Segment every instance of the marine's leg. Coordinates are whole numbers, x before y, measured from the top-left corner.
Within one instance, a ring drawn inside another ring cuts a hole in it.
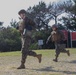
[[[37,57],[39,61],[40,64],[41,62],[41,60],[42,54],[38,54],[35,52],[31,50],[29,50],[29,47],[31,43],[31,37],[28,36],[26,42],[24,42],[28,44],[24,47],[27,48],[27,55]]]
[[[56,52],[55,59],[53,59],[53,61],[58,62],[58,59],[60,52]]]
[[[67,53],[68,56],[70,56],[70,51],[65,49],[64,50],[60,52],[65,53]]]
[[[21,65],[16,69],[25,69],[25,63],[27,56],[27,54],[22,52],[22,54]]]
[[[67,50],[67,55],[70,56],[70,52],[71,51]]]
[[[42,54],[37,54],[37,53],[33,51],[29,51],[28,54],[30,56],[37,57],[39,62],[40,64],[42,59]]]
[[[65,44],[61,44],[60,47],[62,53],[67,53],[68,56],[70,56],[70,54],[69,50],[64,49],[66,48]]]
[[[24,65],[27,57],[27,53],[25,49],[25,37],[23,37],[21,38],[22,44],[22,48],[21,49],[22,53],[21,64],[17,69],[25,69],[25,65]]]
[[[58,62],[58,59],[60,52],[58,44],[55,44],[55,49],[56,49],[55,53],[56,51],[55,59],[53,59],[53,61]]]

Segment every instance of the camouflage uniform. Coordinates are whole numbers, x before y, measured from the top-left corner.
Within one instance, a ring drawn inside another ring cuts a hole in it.
[[[69,54],[67,55],[70,56],[69,50],[67,50],[65,49],[66,45],[64,44],[64,40],[65,38],[63,32],[58,30],[58,28],[56,31],[52,31],[50,36],[48,37],[48,41],[51,37],[51,40],[55,43],[56,55],[55,54],[56,58],[53,60],[57,62],[59,60],[57,59],[60,53],[61,52]]]
[[[26,17],[23,21],[19,22],[19,31],[21,32],[21,36],[22,46],[21,50],[22,52],[22,56],[20,68],[19,66],[18,69],[22,69],[26,67],[25,66],[24,64],[26,60],[27,56],[27,55],[37,57],[39,61],[40,64],[41,60],[41,56],[43,55],[39,54],[37,54],[33,51],[28,49],[30,48],[29,47],[31,43],[32,37],[31,39],[32,33],[32,31],[35,27],[35,23],[30,19],[29,19]],[[25,32],[24,30],[25,28]]]

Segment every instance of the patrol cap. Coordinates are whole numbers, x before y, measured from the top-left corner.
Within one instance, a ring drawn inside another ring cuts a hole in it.
[[[51,26],[53,27],[51,28],[57,28],[59,27],[55,24]]]
[[[20,14],[24,14],[25,13],[26,15],[26,11],[23,9],[22,9],[18,12],[19,16]]]

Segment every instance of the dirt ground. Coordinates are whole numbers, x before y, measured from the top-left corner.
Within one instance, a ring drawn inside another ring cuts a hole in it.
[[[38,63],[38,60],[36,58],[28,56],[26,62],[26,69],[22,69],[18,70],[17,68],[20,64],[20,62],[21,56],[5,56],[7,57],[3,56],[5,57],[0,57],[0,75],[76,75],[76,55],[75,54],[71,54],[71,56],[69,57],[65,54],[61,54],[59,58],[59,61],[57,62],[52,61],[54,57],[53,55],[53,57],[49,56],[43,56],[42,58],[42,62],[40,63]]]

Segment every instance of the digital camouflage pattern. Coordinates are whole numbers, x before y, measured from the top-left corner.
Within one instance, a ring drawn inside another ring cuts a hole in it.
[[[22,19],[20,19],[19,23],[18,21],[19,29],[20,33],[22,34],[24,30],[25,26],[25,21]]]
[[[52,31],[51,34],[51,40],[56,43],[63,41],[65,39],[64,35],[62,31],[56,30],[57,31]]]
[[[31,56],[37,57],[39,61],[39,63],[41,63],[41,59],[42,55],[40,54],[35,54],[37,53],[31,50],[29,50],[29,48],[31,43],[32,37],[31,39],[32,34],[32,30],[35,29],[34,25],[35,27],[35,23],[31,20],[27,18],[25,20],[21,20],[19,23],[19,30],[21,34],[22,48],[21,49],[22,53],[21,64],[18,68],[19,69],[24,69],[25,67],[25,65],[24,64],[28,55]]]
[[[70,56],[69,50],[67,50],[65,49],[66,45],[64,43],[65,37],[63,32],[58,30],[58,28],[56,31],[52,31],[50,36],[49,36],[47,40],[48,42],[51,37],[51,40],[55,43],[56,55],[55,54],[56,58],[53,60],[57,62],[58,61],[58,57],[60,53],[61,52],[69,54],[67,55]]]

